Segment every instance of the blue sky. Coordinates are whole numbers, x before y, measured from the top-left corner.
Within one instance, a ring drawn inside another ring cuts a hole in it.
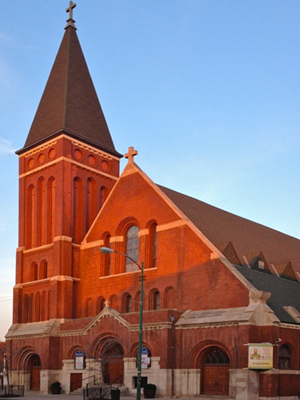
[[[299,173],[300,165],[300,2],[296,0],[78,0],[74,15],[80,41],[117,150],[123,154],[132,145],[140,152],[135,161],[155,182],[200,199],[223,209],[300,238],[299,209],[300,187]],[[0,340],[4,336],[11,322],[11,303],[18,229],[18,158],[13,152],[23,146],[62,38],[66,19],[67,0],[0,0],[0,108],[1,112],[0,155],[1,180],[0,209]]]

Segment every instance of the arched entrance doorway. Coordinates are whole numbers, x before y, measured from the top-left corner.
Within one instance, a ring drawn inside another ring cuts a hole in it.
[[[229,395],[229,365],[230,361],[228,356],[225,351],[219,348],[216,347],[208,349],[205,353],[202,358],[203,362],[202,367],[202,389],[201,393],[208,395]]]
[[[28,360],[28,369],[30,372],[30,390],[40,390],[40,380],[41,362],[40,357],[37,355],[32,355]]]
[[[124,356],[124,352],[122,346],[118,343],[114,341],[107,343],[104,347],[101,355],[103,372],[103,377],[104,383],[108,384],[119,383],[123,383],[124,377],[124,364],[123,360]]]
[[[23,347],[19,352],[17,363],[17,369],[22,372],[21,377],[21,381],[18,382],[24,385],[26,390],[40,390],[40,380],[41,364],[41,360],[39,356],[36,352],[34,348],[30,347]]]

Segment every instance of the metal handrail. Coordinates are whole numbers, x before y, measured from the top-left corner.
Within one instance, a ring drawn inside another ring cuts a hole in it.
[[[110,387],[112,387],[113,384],[119,380],[119,378],[122,378],[124,376],[122,375],[121,375],[117,377],[114,381],[110,383]]]
[[[96,379],[95,380],[95,375],[93,376],[94,378],[93,382],[90,382],[86,384],[86,388],[87,394],[88,396],[89,387],[91,384],[96,385],[97,381],[103,380],[102,379],[102,377],[100,377]],[[100,385],[99,385],[100,387],[102,386]]]
[[[72,384],[79,382],[81,382],[82,384],[81,388],[83,386],[83,381],[84,381],[88,379],[93,379],[94,383],[95,381],[95,375],[92,375],[94,376],[90,376],[82,379],[77,380],[72,382]]]
[[[6,385],[8,386],[3,386],[1,390],[0,391],[0,397],[15,396],[21,397],[20,396],[24,397],[24,386],[22,385]]]

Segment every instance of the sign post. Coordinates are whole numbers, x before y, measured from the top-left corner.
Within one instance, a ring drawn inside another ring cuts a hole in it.
[[[77,370],[81,370],[85,369],[85,357],[84,353],[80,350],[77,350],[75,354],[75,369]]]
[[[262,344],[254,343],[249,343],[248,346],[248,368],[251,369],[273,369],[273,345],[269,343],[260,343]]]

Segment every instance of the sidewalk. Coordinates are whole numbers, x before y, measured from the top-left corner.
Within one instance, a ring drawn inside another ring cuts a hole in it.
[[[31,391],[25,391],[25,396],[18,399],[22,400],[46,400],[50,399],[55,400],[82,400],[83,398],[83,394],[62,394],[58,395],[46,394],[40,394],[39,392]],[[121,394],[120,400],[136,400],[136,396],[122,396]],[[209,399],[211,400],[212,398],[217,399],[215,398],[227,400],[230,398],[226,397],[220,396],[213,396]],[[175,399],[180,400],[191,400],[191,398],[186,398],[188,397],[183,398],[181,397]],[[204,397],[200,396],[198,397],[202,400],[208,400],[208,397]],[[141,399],[144,399],[143,395]],[[16,399],[18,398],[10,398],[12,399]],[[170,399],[170,397],[167,398]]]
[[[40,394],[39,392],[31,391],[25,391],[25,393],[24,397],[20,397],[19,399],[22,400],[45,400],[49,399],[56,400],[79,400],[83,399],[83,394],[62,394],[58,395],[46,394]],[[136,400],[136,396],[122,396],[121,394],[120,400]],[[178,400],[189,400],[191,399],[185,398],[178,398]],[[14,400],[18,399],[18,398],[9,398]],[[142,395],[142,399],[144,398]]]

